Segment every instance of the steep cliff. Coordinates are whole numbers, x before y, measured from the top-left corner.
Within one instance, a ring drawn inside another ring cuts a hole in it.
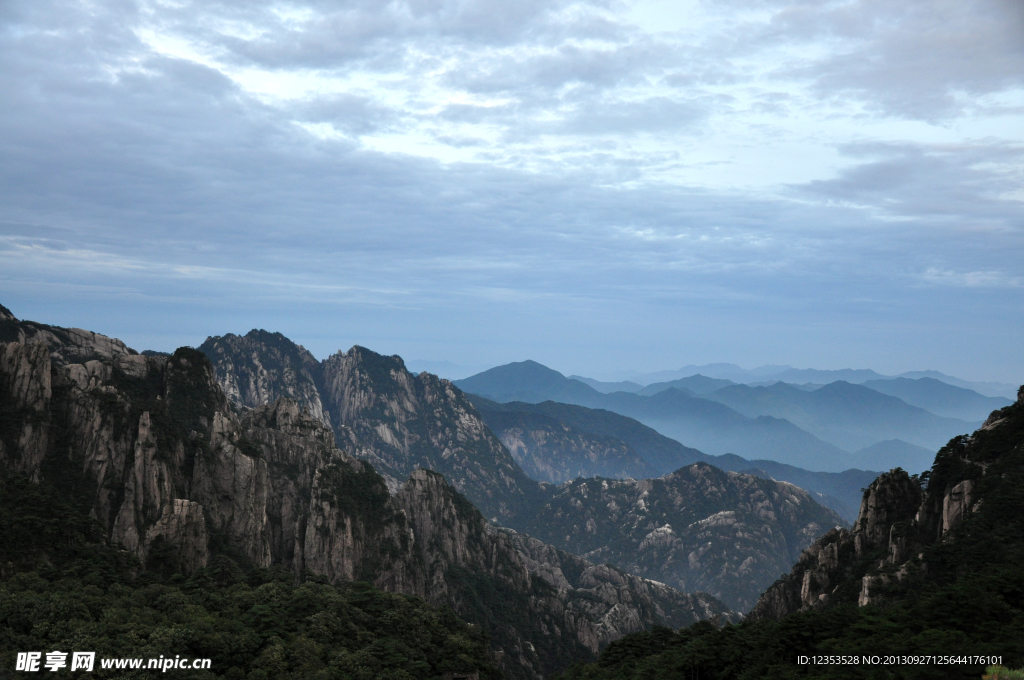
[[[806,492],[790,484],[722,470],[703,463],[695,463],[660,478],[643,480],[587,479],[564,483],[522,528],[529,534],[595,561],[608,562],[627,571],[661,581],[686,591],[708,591],[736,610],[750,609],[763,589],[795,560],[802,550],[827,529],[844,523],[834,512],[817,504]]]
[[[751,619],[776,619],[796,611],[825,606],[834,602],[855,602],[860,606],[883,603],[899,596],[913,583],[941,580],[941,573],[950,569],[949,551],[963,552],[970,543],[988,542],[984,534],[998,535],[998,527],[1009,518],[993,514],[1009,510],[1018,498],[1024,448],[1024,387],[1015,404],[992,413],[982,427],[970,436],[956,437],[938,452],[931,470],[918,478],[898,468],[880,476],[865,490],[857,522],[851,530],[833,530],[806,549],[791,571],[765,592],[751,613]]]
[[[371,462],[378,471],[397,480],[403,479],[418,467],[433,470],[444,475],[454,487],[469,498],[487,517],[506,520],[533,502],[539,493],[539,485],[528,477],[485,424],[465,395],[448,381],[427,373],[414,376],[407,371],[400,357],[380,355],[357,345],[347,352],[333,355],[323,362],[324,397],[333,423],[351,428],[362,447],[358,455]]]
[[[384,476],[393,492],[412,471],[422,468],[438,471],[489,517],[506,520],[534,499],[540,487],[526,475],[484,423],[464,395],[449,382],[427,373],[412,375],[398,356],[384,356],[358,346],[317,363],[308,351],[279,334],[254,330],[242,337],[231,335],[208,338],[200,348],[211,360],[221,387],[234,403],[250,408],[268,404],[285,395],[297,401],[313,416],[334,427],[338,445],[371,464]]]
[[[214,368],[218,382],[226,395],[232,402],[241,406],[252,408],[271,403],[282,397],[287,397],[296,401],[314,417],[330,425],[330,420],[321,401],[319,387],[322,374],[320,364],[310,352],[279,333],[272,333],[262,330],[252,330],[244,336],[230,334],[208,338],[198,349],[209,358]]]

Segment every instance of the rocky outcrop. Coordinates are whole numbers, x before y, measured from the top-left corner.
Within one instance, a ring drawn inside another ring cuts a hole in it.
[[[330,418],[322,403],[318,386],[322,375],[320,364],[309,351],[279,333],[272,333],[262,330],[252,330],[244,336],[231,335],[208,337],[199,348],[211,361],[219,383],[226,396],[234,403],[242,407],[253,408],[272,403],[283,397],[296,401],[313,417],[330,425]]]
[[[138,354],[119,340],[83,329],[58,327],[30,321],[20,321],[6,308],[0,305],[0,343],[42,344],[50,351],[53,364],[59,367],[71,363],[83,363],[95,359],[110,361],[126,356]]]
[[[743,611],[753,606],[759,594],[821,534],[843,522],[834,512],[817,504],[808,493],[790,484],[722,470],[703,463],[694,463],[662,478],[642,480],[576,479],[557,488],[547,502],[538,508],[530,519],[521,523],[524,531],[569,552],[575,553],[595,562],[607,562],[626,571],[663,582],[683,591],[707,591],[734,609]]]
[[[979,491],[993,467],[1019,448],[1018,441],[1024,429],[1024,391],[1023,387],[1015,404],[994,412],[980,429],[971,436],[956,437],[938,452],[931,471],[920,477],[910,475],[898,468],[880,476],[865,490],[858,519],[852,530],[835,530],[828,533],[803,552],[793,569],[764,593],[751,613],[751,618],[779,618],[792,612],[842,601],[856,602],[861,606],[881,603],[899,595],[901,585],[911,578],[923,577],[929,573],[927,551],[938,544],[956,540],[961,530],[969,528],[973,516],[985,502]]]
[[[763,594],[750,614],[751,619],[777,618],[798,610],[828,604],[836,595],[840,586],[858,578],[856,572],[865,560],[884,561],[890,556],[901,558],[908,548],[906,528],[920,506],[922,492],[919,479],[898,468],[880,476],[865,490],[858,518],[852,530],[838,529],[829,532],[804,551],[791,571]]]
[[[500,531],[510,536],[513,544],[522,557],[529,572],[540,578],[558,591],[566,603],[566,614],[586,647],[595,652],[609,642],[629,634],[661,625],[677,628],[686,627],[700,620],[712,619],[722,623],[730,621],[738,622],[740,617],[724,610],[718,600],[704,593],[683,593],[662,583],[627,573],[608,564],[596,565],[576,555],[565,552],[528,535],[505,529]]]

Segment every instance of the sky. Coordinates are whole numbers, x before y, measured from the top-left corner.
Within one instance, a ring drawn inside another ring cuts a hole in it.
[[[282,332],[321,358],[355,344],[407,358],[482,368],[530,358],[562,371],[606,379],[709,362],[873,369],[883,373],[933,369],[968,379],[1024,383],[1024,5],[1020,0],[669,0],[522,1],[444,0],[219,3],[184,0],[5,0],[0,6],[0,301],[20,318],[86,328],[122,339],[137,350],[196,346],[208,336],[259,328]]]

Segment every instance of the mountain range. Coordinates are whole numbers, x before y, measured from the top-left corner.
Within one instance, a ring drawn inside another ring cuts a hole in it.
[[[360,580],[452,609],[491,636],[500,669],[510,678],[537,678],[580,658],[590,658],[611,639],[658,624],[683,625],[713,616],[726,621],[735,616],[715,598],[705,594],[690,594],[499,531],[438,473],[418,468],[392,490],[371,465],[335,445],[355,432],[340,424],[341,437],[301,404],[287,396],[251,408],[233,406],[206,355],[189,347],[147,357],[110,338],[78,330],[22,323],[0,307],[4,343],[0,343],[0,459],[4,490],[34,484],[70,503],[66,511],[92,517],[88,531],[138,565],[132,573],[196,574],[219,558],[247,571],[284,568],[296,581],[312,580],[335,584]],[[394,366],[378,355],[366,366],[346,365],[366,358],[365,351],[351,351],[336,360],[344,384],[360,403],[333,413],[348,418],[360,407],[384,410],[391,402],[367,398],[384,392]],[[3,540],[5,580],[20,570],[48,569],[72,534],[56,544],[45,543],[11,561],[15,545]],[[474,433],[473,424],[445,422],[453,437]],[[26,518],[33,526],[46,527],[68,518]],[[501,491],[500,470],[492,503],[515,498]],[[282,370],[292,387],[303,382],[301,372]],[[268,357],[250,363],[273,373]],[[384,412],[380,432],[397,422]],[[279,394],[285,385],[268,385],[265,394]],[[268,635],[267,650],[277,643]]]
[[[21,321],[0,306],[0,592],[12,603],[62,587],[93,599],[75,611],[74,631],[105,610],[102,603],[129,593],[134,604],[173,612],[175,603],[192,602],[177,617],[195,627],[189,653],[217,657],[232,677],[283,671],[294,655],[297,668],[428,668],[445,676],[539,678],[609,653],[671,628],[711,632],[753,607],[758,622],[847,600],[850,582],[861,583],[861,604],[884,604],[903,582],[944,573],[934,550],[978,512],[998,523],[1007,515],[1018,480],[1002,462],[1018,445],[1019,408],[997,410],[975,435],[955,437],[920,478],[898,469],[867,483],[853,528],[821,503],[845,504],[836,494],[803,490],[809,482],[843,495],[863,471],[819,472],[728,454],[712,456],[665,436],[628,415],[588,405],[490,401],[428,373],[412,374],[399,356],[384,356],[358,346],[319,361],[283,335],[264,331],[209,337],[200,349],[138,353],[117,340],[86,331]],[[601,392],[535,364],[511,379],[510,392],[593,394],[613,405],[650,414],[728,414],[727,422],[793,423],[767,415],[754,418],[674,385],[650,395]],[[0,611],[0,637],[32,646],[68,646],[59,626],[31,627],[21,604]],[[408,595],[440,639],[405,645],[400,601],[372,595],[382,590]],[[325,653],[345,638],[340,623],[309,597],[325,597],[360,622],[360,652]],[[210,623],[229,600],[236,620],[230,652]],[[893,456],[905,442],[880,440],[862,455]],[[435,617],[430,607],[446,607],[476,627],[458,635],[459,621]],[[161,636],[184,633],[169,622],[147,633],[151,651]],[[967,555],[1003,559],[976,545],[948,564],[968,564]],[[437,654],[441,644],[465,652],[446,667]],[[351,610],[374,600],[379,622]],[[920,551],[930,556],[924,570],[905,560]],[[104,618],[107,635],[124,637]],[[207,607],[191,597],[206,591]],[[795,561],[792,575],[776,580]],[[46,609],[32,615],[50,622]]]
[[[630,441],[645,440],[643,457],[619,438],[601,433],[592,416],[587,429],[541,413],[490,409],[490,417],[505,420],[500,426],[481,417],[478,398],[471,398],[450,382],[427,373],[412,375],[399,357],[385,357],[359,346],[331,356],[305,374],[294,370],[268,371],[267,366],[281,364],[280,356],[304,357],[304,350],[282,336],[254,330],[245,336],[210,337],[200,348],[210,357],[217,380],[228,385],[265,382],[264,372],[282,382],[276,390],[266,388],[261,392],[269,397],[276,393],[302,394],[311,407],[321,403],[326,420],[334,424],[338,444],[374,466],[396,492],[407,475],[420,468],[438,471],[495,523],[529,533],[547,523],[548,501],[563,488],[538,482],[566,482],[577,477],[605,474],[609,476],[663,477],[678,486],[683,478],[670,475],[705,455],[649,431],[634,434]],[[738,564],[750,557],[742,579],[729,579],[729,570],[719,569],[711,576],[675,576],[671,582],[696,584],[735,609],[752,606],[754,595],[774,579],[779,561],[789,560],[787,550],[800,550],[814,535],[843,522],[842,517],[818,505],[821,496],[793,495],[786,485],[761,475],[776,494],[799,499],[800,514],[775,516],[761,529],[789,539],[766,553],[755,552],[746,542],[718,537],[727,556]],[[575,544],[556,531],[548,543],[573,553]],[[601,560],[623,569],[627,555],[622,551],[605,554]],[[648,427],[618,416],[615,432]],[[735,493],[714,513],[751,500]],[[603,530],[594,536],[596,542],[617,540]],[[239,366],[247,366],[252,376],[238,375]],[[609,513],[608,501],[597,506]],[[676,489],[678,499],[689,495]],[[598,414],[598,420],[614,414]],[[577,412],[577,420],[588,416]]]
[[[305,350],[279,334],[262,331],[208,338],[199,352],[184,347],[173,354],[135,352],[118,341],[86,332],[24,323],[5,313],[12,386],[43,379],[46,364],[65,372],[61,385],[75,380],[72,402],[59,402],[58,411],[89,412],[93,402],[118,405],[110,423],[98,421],[104,436],[56,433],[120,452],[113,466],[91,468],[89,451],[82,452],[86,487],[102,477],[107,485],[89,511],[106,518],[109,541],[129,546],[144,562],[157,539],[181,554],[169,562],[186,571],[204,562],[218,544],[249,565],[282,564],[302,579],[307,572],[344,580],[373,570],[381,587],[424,593],[440,603],[446,599],[418,585],[415,565],[386,566],[404,554],[398,509],[415,525],[418,512],[402,504],[422,469],[440,473],[436,494],[462,493],[495,524],[522,531],[539,526],[561,487],[532,480],[483,420],[468,397],[453,384],[426,373],[412,375],[399,357],[386,357],[357,346],[318,362]],[[744,495],[769,492],[799,506],[800,512],[757,519],[759,531],[790,538],[765,552],[724,536],[714,538],[734,571],[693,564],[694,575],[675,574],[673,582],[696,584],[738,609],[752,604],[752,592],[771,583],[779,564],[841,519],[800,489],[795,494],[786,483],[739,475],[748,481],[712,514],[758,502]],[[371,538],[363,528],[338,545],[333,534],[344,526],[346,535],[356,531],[355,520],[323,500],[319,484],[342,489],[353,474],[360,481],[355,496],[378,506],[390,495],[395,536]],[[657,470],[636,457],[637,473],[661,474],[653,481],[676,499],[676,511],[700,514],[702,506],[685,488],[681,457],[665,455]],[[45,442],[25,443],[25,429],[3,451],[28,450],[25,460],[47,459]],[[211,507],[219,513],[205,536],[196,523]],[[613,550],[601,559],[622,570],[628,555]],[[690,609],[732,615],[710,599]],[[518,660],[532,668],[552,662],[550,654]],[[571,538],[552,534],[554,551],[571,548]],[[591,513],[597,520],[614,511],[603,501]],[[589,549],[617,539],[611,534],[600,534]],[[506,631],[502,639],[520,649],[516,631]],[[219,489],[212,480],[229,479],[233,490]],[[13,468],[38,476],[25,461]],[[24,365],[29,348],[33,350],[32,371]],[[729,578],[742,563],[744,579]],[[387,492],[371,491],[376,478]],[[463,523],[476,521],[466,509]],[[654,514],[647,522],[667,524]],[[464,610],[471,620],[482,612]],[[176,384],[186,391],[174,398]],[[434,518],[424,525],[428,537]],[[299,441],[311,436],[316,446]]]

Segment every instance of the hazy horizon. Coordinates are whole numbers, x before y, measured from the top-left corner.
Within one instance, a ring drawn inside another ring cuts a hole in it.
[[[720,364],[728,364],[752,372],[771,367],[790,368],[801,370],[873,370],[885,376],[898,376],[904,373],[935,371],[970,382],[997,382],[1015,386],[1024,384],[1024,380],[1016,382],[1011,379],[992,379],[929,368],[914,367],[889,373],[874,366],[841,365],[835,366],[806,366],[784,363],[762,363],[745,366],[733,361],[715,361],[698,363],[690,361],[684,361],[669,365],[656,365],[642,370],[629,368],[609,369],[593,366],[580,370],[571,370],[531,357],[523,357],[482,364],[467,364],[445,359],[428,359],[391,352],[360,342],[356,342],[325,351],[317,351],[299,338],[282,333],[292,341],[310,351],[317,360],[324,360],[333,353],[347,351],[354,345],[360,345],[382,354],[398,354],[410,370],[417,371],[425,370],[455,380],[511,363],[525,361],[534,361],[568,376],[578,376],[605,382],[612,382],[640,379],[661,372],[675,372],[689,367],[698,368]],[[34,321],[67,327],[74,326],[116,337],[136,351],[150,350],[171,352],[179,346],[198,347],[208,337],[227,334],[244,335],[250,331],[227,331],[208,334],[199,339],[172,347],[156,347],[134,344],[124,336],[110,334],[88,325],[61,323],[59,319],[44,320],[20,315],[12,308],[12,313],[21,320]],[[270,332],[282,332],[271,328],[261,328]],[[143,333],[133,337],[145,337]]]

